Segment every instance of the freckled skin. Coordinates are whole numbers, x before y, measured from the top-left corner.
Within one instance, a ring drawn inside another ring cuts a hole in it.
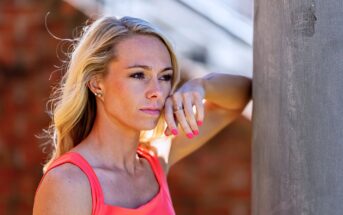
[[[108,74],[101,83],[104,93],[103,107],[106,113],[112,121],[123,124],[131,129],[138,130],[149,130],[154,128],[158,122],[159,116],[155,116],[149,115],[139,110],[140,108],[149,107],[157,107],[162,108],[171,89],[171,81],[162,80],[166,74],[172,75],[172,70],[161,72],[164,68],[171,67],[172,65],[168,50],[162,42],[157,37],[142,35],[135,35],[120,42],[116,47],[117,58],[111,62],[108,67]],[[129,76],[137,72],[143,72],[144,79],[133,78]],[[145,65],[151,67],[151,69],[136,68],[128,69],[126,68],[133,65]]]

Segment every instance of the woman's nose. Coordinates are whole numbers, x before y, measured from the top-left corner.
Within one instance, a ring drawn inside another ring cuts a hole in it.
[[[150,82],[148,86],[148,89],[146,93],[147,98],[158,98],[162,97],[163,92],[162,91],[162,87],[158,80],[150,80]]]

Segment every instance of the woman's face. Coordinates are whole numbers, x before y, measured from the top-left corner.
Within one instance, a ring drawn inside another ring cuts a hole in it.
[[[108,73],[105,78],[101,81],[103,93],[103,104],[106,115],[113,121],[137,130],[149,130],[155,128],[162,111],[166,99],[170,92],[171,88],[173,73],[170,55],[165,45],[157,38],[153,36],[141,35],[134,35],[118,43],[115,48],[116,59],[110,62],[108,66]]]

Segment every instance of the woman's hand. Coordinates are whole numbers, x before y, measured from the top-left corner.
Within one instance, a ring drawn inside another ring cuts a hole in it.
[[[186,134],[188,138],[192,138],[199,134],[198,126],[201,126],[204,118],[204,109],[203,100],[205,96],[205,90],[203,84],[202,79],[198,78],[187,81],[184,85],[171,95],[167,99],[165,103],[164,114],[167,125],[167,129],[165,131],[165,135],[167,136],[172,135],[179,135],[178,124]],[[192,110],[194,105],[196,113]]]

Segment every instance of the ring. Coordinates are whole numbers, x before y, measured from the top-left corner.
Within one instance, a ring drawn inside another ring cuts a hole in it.
[[[183,106],[181,104],[179,107],[178,105],[175,109],[174,107],[174,112],[181,111],[179,110],[183,110]]]

